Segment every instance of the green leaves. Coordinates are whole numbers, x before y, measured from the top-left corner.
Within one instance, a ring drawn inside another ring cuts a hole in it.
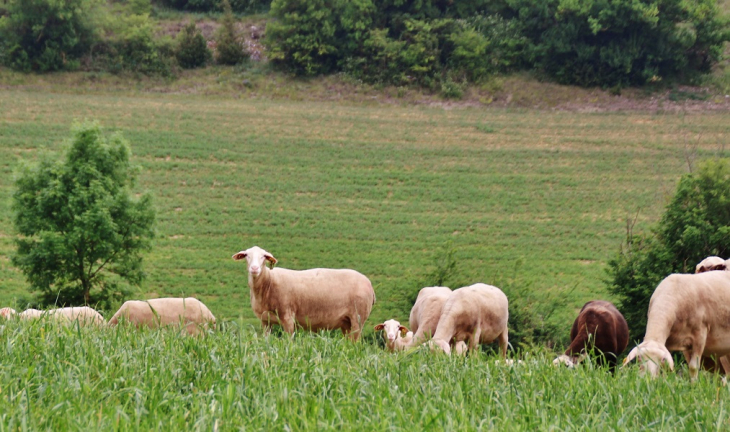
[[[130,163],[131,154],[127,142],[117,133],[107,140],[97,124],[84,124],[73,127],[73,138],[60,159],[47,154],[36,166],[24,164],[20,169],[13,198],[14,225],[20,236],[16,241],[17,251],[12,261],[26,275],[32,291],[39,291],[42,303],[76,304],[121,299],[123,293],[110,287],[118,287],[118,277],[138,286],[142,279],[140,251],[150,249],[155,215],[149,194],[144,194],[137,200],[131,200],[130,190],[135,184],[137,168]]]

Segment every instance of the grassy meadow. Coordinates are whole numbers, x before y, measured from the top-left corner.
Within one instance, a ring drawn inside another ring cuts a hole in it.
[[[502,287],[508,294],[530,296],[538,309],[547,305],[547,320],[565,328],[565,339],[576,310],[588,299],[607,298],[605,267],[625,239],[627,219],[637,219],[634,231],[645,231],[658,219],[680,176],[700,159],[727,155],[728,114],[720,111],[695,114],[590,113],[398,106],[226,98],[185,95],[64,94],[7,89],[0,92],[0,276],[0,304],[11,305],[28,296],[24,277],[10,264],[13,232],[10,210],[14,169],[19,159],[33,159],[42,151],[58,151],[74,121],[96,120],[109,132],[120,131],[131,144],[135,161],[143,167],[137,187],[153,193],[158,214],[157,239],[144,265],[148,276],[136,298],[195,295],[204,301],[220,320],[240,319],[245,323],[255,323],[249,302],[245,266],[230,259],[233,253],[257,244],[275,255],[285,268],[336,267],[354,268],[371,278],[378,297],[370,324],[392,317],[406,322],[413,297],[420,287],[436,283],[434,273],[447,264],[449,251],[457,265],[444,282],[453,288],[480,281]]]
[[[728,430],[728,389],[717,376],[702,372],[697,383],[690,383],[684,366],[656,381],[640,376],[636,368],[623,368],[614,375],[586,364],[572,370],[552,367],[553,350],[561,349],[578,308],[588,299],[607,298],[605,267],[625,239],[627,219],[636,220],[634,231],[645,231],[657,221],[680,176],[702,159],[727,155],[728,113],[593,113],[381,105],[228,98],[224,96],[45,92],[6,87],[0,96],[0,304],[21,307],[28,296],[25,279],[10,263],[14,237],[10,211],[14,169],[20,159],[34,159],[43,151],[59,151],[73,121],[96,120],[110,132],[120,131],[131,144],[135,161],[143,167],[137,188],[153,192],[158,215],[157,239],[145,262],[148,277],[135,297],[195,296],[205,301],[222,325],[202,338],[182,337],[173,330],[138,331],[123,327],[96,329],[58,326],[44,320],[26,323],[9,320],[0,327],[0,431],[31,430],[556,430]],[[371,326],[391,316],[406,323],[412,298],[420,287],[432,284],[452,260],[457,266],[443,277],[453,288],[479,281],[501,286],[516,306],[540,315],[558,331],[551,336],[558,346],[509,353],[524,362],[509,368],[487,350],[466,357],[434,355],[421,348],[398,354],[385,353]],[[351,267],[370,277],[378,298],[362,342],[354,344],[336,334],[262,335],[250,308],[245,267],[230,256],[255,244],[265,248],[286,268]]]

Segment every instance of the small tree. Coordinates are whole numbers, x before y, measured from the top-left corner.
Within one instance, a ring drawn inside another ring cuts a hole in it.
[[[609,265],[609,290],[619,298],[619,308],[625,316],[634,337],[638,337],[644,334],[650,297],[660,281],[671,273],[692,273],[697,263],[707,256],[716,255],[727,258],[730,253],[730,159],[706,161],[696,173],[684,175],[680,181],[675,195],[666,210],[658,226],[648,235],[627,234],[627,243]]]
[[[229,0],[223,0],[221,3],[224,11],[224,15],[221,24],[216,33],[216,52],[215,59],[218,64],[233,65],[240,63],[248,57],[248,53],[244,51],[235,27],[235,18],[233,15]]]
[[[188,69],[200,67],[205,65],[210,60],[212,55],[207,46],[207,42],[193,21],[187,24],[178,37],[178,44],[176,54],[177,59],[181,67]]]
[[[16,241],[17,251],[11,261],[24,273],[32,291],[40,293],[38,301],[43,304],[73,304],[106,303],[121,300],[126,293],[128,284],[139,285],[143,279],[141,251],[150,249],[155,215],[149,194],[144,194],[138,199],[131,199],[130,190],[134,185],[137,168],[130,162],[131,152],[126,141],[117,133],[107,140],[97,124],[74,126],[72,140],[60,159],[46,154],[37,164],[23,164],[16,180],[12,206],[15,227],[19,235]]]

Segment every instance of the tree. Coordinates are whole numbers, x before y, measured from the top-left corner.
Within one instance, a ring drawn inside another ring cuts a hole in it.
[[[180,66],[186,69],[191,69],[203,66],[211,59],[212,55],[211,51],[207,48],[207,43],[200,31],[192,21],[184,27],[178,37],[178,44],[176,54]]]
[[[100,303],[108,305],[112,302],[122,300],[130,284],[139,286],[143,278],[141,251],[150,250],[155,215],[149,194],[143,194],[137,199],[131,198],[130,189],[135,185],[138,168],[130,163],[131,153],[129,146],[119,133],[105,139],[99,126],[95,124],[84,124],[73,127],[73,138],[60,158],[47,154],[36,164],[22,163],[15,185],[12,206],[15,227],[19,235],[16,241],[17,251],[11,261],[24,273],[32,291],[39,293],[38,301],[43,304],[81,304]]]
[[[79,66],[78,58],[87,52],[97,37],[97,32],[94,15],[100,0],[10,0],[7,9],[8,15],[0,18],[0,40],[4,40],[7,52],[5,62],[13,68],[26,71],[32,70],[42,72],[66,69],[74,69]]]
[[[235,19],[233,15],[229,0],[223,0],[221,3],[224,11],[224,15],[220,27],[216,33],[216,61],[218,64],[233,65],[243,62],[248,57],[248,53],[244,51],[239,36],[236,31],[235,26]]]
[[[697,173],[686,174],[681,178],[675,195],[667,207],[657,227],[649,235],[635,235],[629,231],[626,244],[615,258],[609,262],[609,291],[619,298],[619,307],[625,316],[634,337],[643,335],[646,324],[649,300],[659,282],[671,273],[692,273],[697,263],[707,256],[716,255],[727,258],[730,253],[730,159],[709,160],[701,165]]]

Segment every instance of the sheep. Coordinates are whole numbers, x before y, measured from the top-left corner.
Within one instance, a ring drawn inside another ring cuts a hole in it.
[[[33,319],[39,319],[43,317],[49,317],[49,319],[55,319],[63,323],[68,324],[78,321],[81,326],[94,325],[103,325],[105,321],[101,314],[89,307],[68,307],[49,310],[45,311],[34,309],[28,309],[19,314],[19,318],[26,320]]]
[[[660,366],[665,363],[673,370],[674,364],[670,351],[682,350],[687,360],[691,381],[697,378],[702,357],[714,357],[719,358],[730,353],[730,272],[720,271],[710,271],[698,274],[673,274],[665,278],[656,288],[650,300],[646,332],[643,342],[631,351],[623,363],[626,364],[636,359],[641,362],[642,369],[646,369],[654,377],[658,375]]]
[[[414,334],[412,345],[415,345],[424,340],[433,336],[436,330],[442,312],[443,306],[452,293],[451,289],[447,287],[425,287],[420,290],[416,300],[410,312],[409,323],[411,330]]]
[[[611,370],[615,369],[618,355],[622,353],[628,345],[629,335],[628,325],[624,317],[612,303],[605,301],[589,301],[582,308],[572,326],[570,334],[571,344],[564,354],[555,359],[553,363],[557,365],[563,363],[571,367],[583,360],[590,350],[594,349],[599,356],[595,359],[598,365],[606,363]]]
[[[49,310],[44,314],[59,319],[65,319],[71,322],[78,321],[80,326],[93,325],[103,325],[105,321],[102,315],[92,308],[84,306],[85,307],[68,307]]]
[[[696,265],[696,269],[695,273],[699,274],[707,271],[720,270],[729,270],[727,261],[717,256],[711,256],[704,259],[698,264]]]
[[[251,303],[254,313],[261,321],[266,333],[270,332],[271,324],[279,324],[287,333],[292,334],[297,326],[313,331],[339,329],[353,341],[358,341],[364,324],[369,316],[375,301],[375,294],[370,280],[359,272],[349,269],[333,269],[319,268],[299,271],[272,267],[278,261],[272,254],[257,246],[233,254],[233,260],[246,259],[247,264]],[[272,269],[265,267],[267,261]]]
[[[8,319],[13,316],[17,313],[15,309],[9,307],[5,307],[1,309],[0,310],[0,318]]]
[[[156,328],[169,325],[184,325],[187,332],[192,335],[197,335],[201,333],[201,328],[205,329],[215,326],[216,319],[206,305],[195,298],[189,297],[187,298],[160,298],[143,301],[134,300],[126,301],[108,322],[108,326],[115,326],[123,319],[139,328],[145,326],[151,328]]]
[[[391,319],[375,326],[373,330],[378,331],[385,330],[386,340],[386,349],[391,352],[404,350],[410,346],[413,339],[413,333],[403,326],[396,320]],[[401,335],[406,332],[404,336]]]
[[[501,357],[506,360],[506,352],[508,344],[508,299],[499,288],[481,283],[454,290],[444,304],[437,328],[429,344],[440,348],[449,355],[451,351],[451,343],[456,344],[457,353],[465,348],[474,349],[480,343],[490,343],[498,339]],[[469,345],[458,345],[463,341]]]

